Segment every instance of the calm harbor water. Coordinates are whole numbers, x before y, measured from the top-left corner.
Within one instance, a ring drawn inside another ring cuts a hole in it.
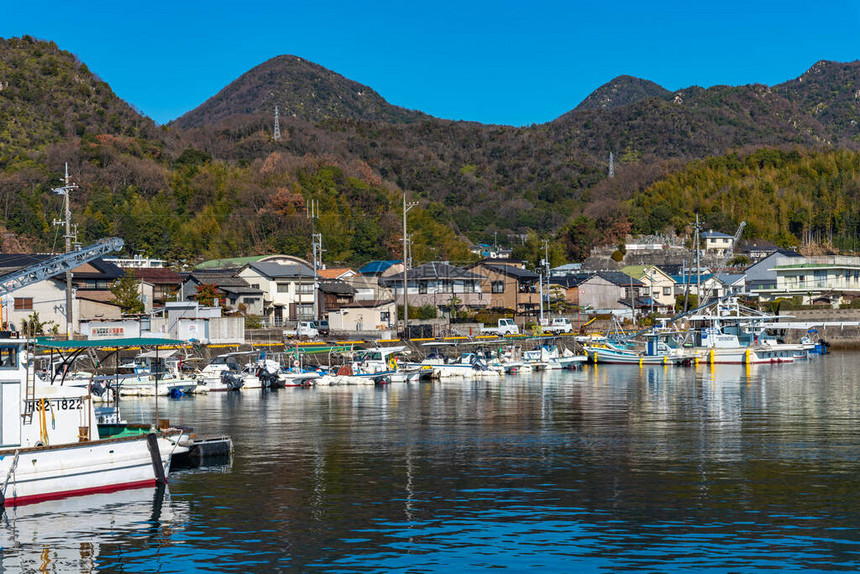
[[[174,473],[166,490],[145,489],[9,509],[0,521],[1,571],[152,572],[300,572],[603,571],[855,571],[860,569],[860,475],[860,353],[839,352],[804,363],[761,367],[726,366],[690,368],[591,366],[578,371],[509,376],[497,381],[448,381],[430,384],[294,389],[159,400],[160,415],[204,434],[225,432],[233,436],[236,450],[232,465]],[[124,400],[122,413],[129,421],[153,420],[154,399]]]

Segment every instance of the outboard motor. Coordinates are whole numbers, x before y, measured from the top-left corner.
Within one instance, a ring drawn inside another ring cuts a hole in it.
[[[271,373],[266,369],[262,367],[258,369],[256,374],[262,384],[263,388],[277,388],[279,379],[278,373]]]
[[[476,355],[473,355],[470,362],[474,370],[485,371],[489,369],[485,360]]]
[[[228,372],[224,372],[222,375],[222,380],[227,386],[229,390],[233,391],[237,391],[243,387],[244,383],[241,377],[236,374]]]
[[[91,390],[90,388],[92,394],[98,397],[102,397],[107,390],[107,386],[102,380],[96,380],[91,383]]]

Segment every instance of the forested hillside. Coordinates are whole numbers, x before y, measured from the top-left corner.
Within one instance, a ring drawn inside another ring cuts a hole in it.
[[[499,240],[530,260],[539,258],[539,237],[550,239],[554,261],[584,258],[592,245],[619,241],[630,231],[653,232],[667,226],[683,230],[696,207],[713,228],[733,231],[740,219],[748,219],[748,234],[793,245],[812,237],[850,249],[853,223],[858,110],[854,98],[860,86],[859,64],[820,62],[797,80],[771,88],[762,85],[687,89],[671,93],[648,81],[623,76],[602,87],[573,111],[547,124],[520,128],[443,120],[393,106],[367,87],[293,56],[276,57],[243,75],[204,104],[168,126],[159,127],[117,97],[75,57],[50,43],[25,38],[0,41],[0,221],[4,250],[56,248],[59,235],[50,222],[60,214],[59,198],[51,195],[67,162],[80,190],[73,195],[73,209],[83,241],[116,234],[125,238],[128,251],[188,263],[206,258],[273,252],[308,255],[311,230],[305,207],[312,198],[318,200],[326,261],[351,263],[400,255],[402,193],[421,204],[408,213],[416,262],[433,259],[467,260],[469,242]],[[274,104],[281,109],[281,141],[272,140]],[[609,151],[616,153],[616,178],[607,178]]]
[[[763,149],[749,153],[736,153],[692,162],[684,169],[654,184],[636,195],[630,203],[630,214],[635,230],[645,233],[658,233],[670,229],[680,232],[688,228],[698,211],[707,227],[727,231],[735,229],[741,221],[746,221],[745,236],[773,241],[784,246],[816,243],[846,250],[855,250],[860,229],[860,153],[847,150],[814,151],[801,149]]]

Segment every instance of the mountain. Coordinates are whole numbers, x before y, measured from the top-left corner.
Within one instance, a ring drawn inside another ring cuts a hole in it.
[[[834,143],[853,146],[860,142],[860,78],[860,61],[841,63],[822,60],[818,62],[798,78],[775,86],[774,91],[794,103],[805,113],[817,120],[831,131]]]
[[[46,144],[89,134],[113,133],[127,136],[158,137],[155,123],[143,116],[114,94],[109,85],[96,76],[72,54],[61,50],[52,42],[39,41],[25,35],[21,38],[0,39],[0,169],[13,157],[38,149]]]
[[[775,169],[757,192],[759,198],[822,195],[812,176],[832,165],[853,166],[858,112],[856,105],[858,63],[820,62],[798,79],[772,88],[764,85],[695,87],[669,92],[648,81],[623,76],[599,88],[580,105],[550,123],[522,128],[443,120],[388,104],[375,91],[295,56],[279,56],[242,75],[206,103],[161,128],[120,99],[81,62],[52,43],[25,38],[0,41],[0,236],[50,248],[55,235],[51,222],[60,206],[50,191],[67,161],[80,190],[72,198],[83,241],[121,234],[130,252],[183,261],[277,251],[306,256],[312,227],[305,214],[308,200],[316,200],[321,208],[315,230],[324,234],[327,263],[398,257],[402,222],[397,213],[403,193],[421,204],[408,213],[415,261],[468,259],[467,243],[495,241],[517,247],[520,257],[539,257],[538,236],[552,238],[550,258],[581,258],[593,244],[614,244],[630,231],[660,232],[660,225],[682,226],[689,209],[698,209],[714,228],[738,227],[736,198],[743,197],[758,169]],[[810,233],[828,237],[828,230],[860,221],[853,192],[842,192],[840,186],[855,184],[853,177],[832,179],[833,200],[793,202],[762,199],[779,210],[760,212],[748,228],[762,234],[778,228],[780,241]],[[272,138],[272,106],[280,106],[282,139]],[[615,178],[607,178],[609,151],[616,152]],[[780,179],[788,163],[799,177]],[[684,172],[668,189],[654,186]],[[695,168],[703,158],[718,158],[705,169]],[[715,175],[730,169],[737,174],[720,179]],[[784,155],[795,149],[807,149],[798,157]],[[803,205],[805,210],[788,215],[793,205]],[[662,189],[660,202],[646,200]]]
[[[577,111],[597,109],[614,109],[638,102],[644,99],[653,98],[667,99],[671,97],[671,92],[651,81],[626,75],[622,75],[601,86],[593,92],[573,110]]]
[[[200,106],[176,119],[172,124],[183,129],[199,127],[216,123],[238,114],[251,114],[263,112],[271,115],[275,106],[279,107],[281,117],[293,117],[315,123],[330,119],[376,120],[394,123],[413,122],[428,116],[421,113],[391,105],[372,89],[344,77],[339,74],[296,56],[281,55],[260,64],[238,78]]]

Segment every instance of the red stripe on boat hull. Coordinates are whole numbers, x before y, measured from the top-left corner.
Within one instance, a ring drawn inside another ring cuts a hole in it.
[[[18,506],[52,500],[85,495],[103,493],[108,493],[123,490],[150,487],[156,484],[155,477],[147,480],[96,487],[57,492],[9,498],[5,499],[5,506]]]

